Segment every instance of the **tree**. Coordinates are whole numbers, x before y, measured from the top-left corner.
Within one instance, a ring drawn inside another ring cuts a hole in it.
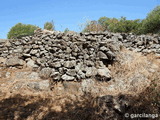
[[[141,21],[140,19],[132,20],[127,20],[126,17],[121,17],[120,19],[114,18],[101,17],[98,21],[100,25],[101,24],[105,29],[106,30],[112,32],[118,32],[122,33],[123,32],[127,33],[132,32],[137,32],[137,34],[139,29],[138,28],[140,25]]]
[[[46,22],[44,25],[44,29],[52,31],[55,29],[53,21],[51,22]]]
[[[67,27],[64,31],[64,33],[66,33],[70,31]]]
[[[147,16],[146,19],[144,19],[142,23],[142,27],[143,33],[160,33],[160,6],[158,6],[152,10]]]
[[[100,17],[98,21],[98,22],[102,27],[103,25],[104,30],[108,30],[108,25],[109,27],[108,20],[109,22],[110,18],[108,18],[104,16],[105,17]]]
[[[98,23],[98,22],[94,20],[89,22],[88,22],[83,31],[83,32],[87,32],[96,31],[96,32],[100,31],[104,31],[104,30],[103,26]]]
[[[119,19],[115,18],[101,17],[99,18],[98,22],[96,21],[92,21],[88,23],[83,31],[87,32],[88,31],[106,31],[106,30],[111,32],[128,33],[133,32],[131,33],[140,34],[155,33],[159,33],[160,35],[160,6],[158,6],[152,10],[147,16],[146,18],[142,20],[138,19],[134,20],[127,20],[126,17],[122,17]]]
[[[7,38],[10,39],[18,39],[25,36],[33,35],[34,33],[34,29],[35,31],[38,27],[33,25],[27,24],[17,23],[19,24],[17,24],[11,28],[7,35]]]

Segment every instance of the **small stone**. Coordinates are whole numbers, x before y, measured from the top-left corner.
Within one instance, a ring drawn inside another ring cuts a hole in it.
[[[94,67],[88,67],[86,71],[86,76],[88,77],[95,76],[97,73],[97,69]]]
[[[37,59],[36,62],[36,64],[40,65],[41,63],[41,59]]]
[[[80,76],[83,80],[86,76],[85,75],[85,73],[83,73],[80,69],[78,72],[78,76]]]
[[[88,60],[84,62],[87,64],[85,65],[90,66],[94,66],[94,62]]]
[[[76,75],[76,70],[74,69],[68,69],[66,73],[67,75],[74,76]]]
[[[71,76],[64,74],[64,76],[63,74],[61,78],[66,81],[71,81],[75,79],[73,76]]]
[[[5,64],[6,60],[6,58],[0,57],[0,64]]]
[[[102,59],[108,59],[107,55],[101,51],[99,51],[98,54],[99,58]]]
[[[50,66],[56,68],[60,68],[61,67],[61,63],[59,62],[53,62],[55,63],[50,63]]]
[[[49,78],[52,72],[52,69],[50,68],[44,68],[39,72],[39,76],[44,79],[45,79]]]
[[[33,67],[31,68],[36,67],[38,67],[34,64],[36,63],[31,59],[29,59],[27,63],[26,62],[27,67]]]
[[[109,49],[104,46],[103,46],[99,48],[101,49],[99,50],[104,51],[109,51]]]
[[[31,50],[30,54],[34,55],[39,52],[37,51],[39,50],[34,49],[36,50]]]
[[[73,61],[67,61],[64,63],[64,67],[69,68],[75,67],[76,65],[76,61],[72,60]]]
[[[58,72],[52,72],[50,76],[55,80],[60,80],[61,76],[62,75]]]
[[[24,52],[23,56],[26,57],[31,57],[31,55],[29,54],[25,54]]]
[[[97,75],[101,77],[104,77],[106,80],[111,78],[111,74],[110,70],[106,67],[102,68],[97,69]]]
[[[110,60],[114,60],[116,57],[116,56],[112,51],[108,51],[106,54],[107,56]]]

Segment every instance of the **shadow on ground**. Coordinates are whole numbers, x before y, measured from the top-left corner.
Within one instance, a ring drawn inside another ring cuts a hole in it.
[[[145,92],[138,97],[134,97],[126,95],[110,96],[106,96],[93,99],[92,97],[84,97],[83,96],[84,100],[74,100],[74,101],[71,99],[67,101],[61,106],[61,110],[59,111],[53,109],[54,105],[59,101],[60,103],[62,98],[55,99],[57,98],[43,98],[39,96],[23,96],[19,94],[10,97],[5,99],[0,100],[0,119],[3,120],[26,120],[24,119],[31,120],[83,120],[127,120],[126,116],[125,118],[125,113],[134,114],[142,113],[151,114],[156,114],[160,113],[160,109],[159,105],[153,106],[153,101],[146,100],[144,96],[143,98]],[[152,118],[143,118],[142,120],[149,120]],[[140,120],[142,119],[134,117],[136,118],[133,120]],[[128,120],[132,119],[129,116]],[[117,107],[118,104],[122,106]],[[159,118],[155,118],[153,119],[157,119]]]

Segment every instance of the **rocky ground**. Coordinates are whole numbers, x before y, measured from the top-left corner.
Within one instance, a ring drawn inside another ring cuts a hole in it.
[[[1,40],[0,45],[0,107],[0,119],[5,120],[19,120],[23,119],[30,120],[106,120],[120,120],[131,119],[131,116],[125,117],[125,113],[134,114],[142,113],[151,114],[160,114],[160,97],[159,93],[160,71],[160,56],[159,58],[160,48],[159,44],[160,40],[158,36],[139,36],[122,34],[104,33],[82,33],[84,34],[70,33],[66,34],[58,32],[53,32],[38,30],[34,36],[25,37],[20,40]],[[152,119],[151,117],[144,119]],[[153,118],[158,120],[158,117]],[[136,119],[142,119],[134,117]]]

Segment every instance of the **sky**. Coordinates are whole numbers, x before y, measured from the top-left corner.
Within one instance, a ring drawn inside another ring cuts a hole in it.
[[[86,22],[86,21],[93,20],[98,20],[99,18],[104,16],[112,18],[114,17],[119,19],[122,15],[128,19],[144,19],[150,11],[154,9],[157,5],[160,5],[160,0],[1,0],[0,9],[1,7],[0,14],[0,38],[4,38],[3,39],[7,38],[7,34],[9,31],[11,27],[18,23],[29,24],[35,25],[40,27],[43,28],[45,22],[49,21],[47,22],[53,21],[55,26],[55,29],[59,31],[64,31],[65,28],[68,28],[70,30],[80,32],[83,28]]]

